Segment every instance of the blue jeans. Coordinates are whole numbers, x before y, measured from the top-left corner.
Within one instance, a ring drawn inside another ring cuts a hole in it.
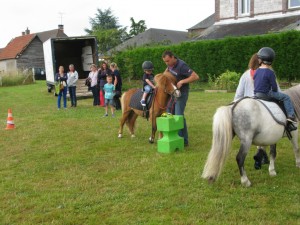
[[[113,99],[106,99],[105,97],[105,106],[109,106],[108,105],[115,107],[115,104]]]
[[[93,103],[94,106],[100,105],[99,92],[99,90],[97,86],[96,85],[92,87],[91,88],[93,95],[94,100]]]
[[[67,96],[66,98],[67,94],[67,87],[63,87],[65,88],[59,92],[57,102],[57,107],[60,108],[61,108],[61,98],[63,95],[63,104],[65,109],[67,106]]]
[[[268,96],[280,101],[283,101],[284,107],[287,113],[288,118],[289,117],[293,117],[294,115],[294,108],[291,101],[289,96],[284,93],[280,92],[269,91]]]
[[[144,88],[144,92],[146,93],[150,93],[152,89],[153,88],[149,85],[145,85]]]
[[[70,101],[71,99],[71,106],[77,106],[76,90],[76,86],[73,86],[69,87]]]
[[[188,90],[187,92],[182,92],[180,97],[176,99],[175,106],[173,103],[175,102],[170,102],[170,103],[167,110],[168,112],[173,114],[176,115],[183,115],[184,117],[184,112],[188,98],[189,94]],[[180,130],[179,130],[178,134],[179,136],[184,138],[184,144],[186,145],[189,143],[188,138],[188,132],[185,117],[184,118],[184,128]]]

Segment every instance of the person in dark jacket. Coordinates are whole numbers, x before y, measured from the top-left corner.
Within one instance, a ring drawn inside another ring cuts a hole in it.
[[[98,71],[98,85],[100,89],[99,95],[100,97],[100,104],[101,106],[105,106],[104,94],[105,94],[103,89],[105,84],[108,82],[106,81],[107,75],[111,75],[111,71],[107,63],[108,62],[102,62],[102,63],[99,70]]]
[[[59,66],[59,70],[57,74],[56,72],[55,80],[60,84],[58,85],[62,85],[63,87],[59,92],[57,100],[57,103],[58,111],[61,107],[61,98],[63,95],[63,101],[64,109],[68,108],[67,107],[67,79],[68,79],[67,75],[64,71],[64,67],[63,66]]]
[[[110,70],[112,71],[113,81],[113,82],[115,86],[115,93],[114,98],[115,108],[116,110],[120,110],[121,109],[121,105],[120,98],[122,94],[122,80],[118,67],[116,63],[112,62],[110,65]]]

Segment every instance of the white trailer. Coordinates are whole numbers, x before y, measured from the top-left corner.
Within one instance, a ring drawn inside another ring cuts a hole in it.
[[[97,41],[95,36],[78,36],[74,37],[54,38],[48,39],[43,45],[45,67],[46,73],[46,82],[49,93],[54,88],[55,82],[55,75],[58,71],[59,66],[64,66],[66,73],[70,64],[74,64],[76,70],[79,74],[79,79],[83,79],[87,77],[90,71],[91,64],[98,64],[98,60]]]

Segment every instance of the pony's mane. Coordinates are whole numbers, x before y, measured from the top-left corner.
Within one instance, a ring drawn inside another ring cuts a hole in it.
[[[291,99],[293,103],[296,115],[299,120],[300,118],[300,84],[297,85],[292,87],[284,91],[284,93],[286,93]]]
[[[175,84],[176,82],[176,77],[171,74],[170,72],[166,71],[163,73],[162,73],[155,75],[154,80],[156,82],[156,86],[159,87],[159,86],[163,86],[165,85],[167,80],[169,80],[173,83]]]

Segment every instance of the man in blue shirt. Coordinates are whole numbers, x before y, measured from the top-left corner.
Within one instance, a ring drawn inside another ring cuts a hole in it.
[[[175,115],[183,115],[184,117],[184,112],[188,98],[189,92],[189,83],[191,83],[199,79],[199,77],[185,62],[178,58],[173,54],[173,52],[167,50],[162,54],[162,58],[164,62],[165,62],[167,66],[166,70],[170,72],[171,74],[177,78],[177,88],[181,90],[181,95],[174,103],[174,108],[169,108],[168,111]],[[189,143],[188,138],[188,134],[186,122],[185,117],[184,120],[184,127],[183,129],[179,131],[179,136],[183,137],[185,146],[188,146]],[[169,105],[173,106],[173,104]]]

